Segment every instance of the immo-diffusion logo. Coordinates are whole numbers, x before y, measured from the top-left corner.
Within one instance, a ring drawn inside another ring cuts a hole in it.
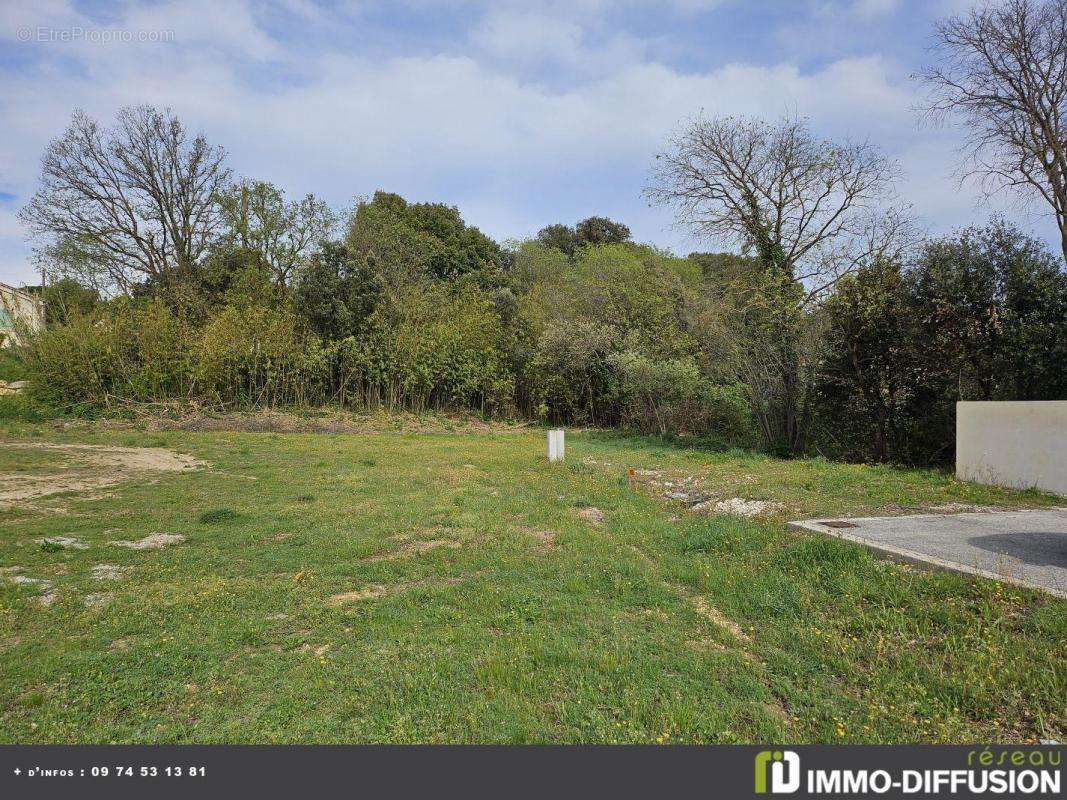
[[[965,764],[959,763],[959,753],[953,750],[944,750],[944,757],[949,763],[941,767],[905,768],[911,756],[906,748],[886,756],[879,768],[812,768],[810,763],[802,775],[800,756],[792,750],[763,750],[755,755],[754,790],[756,794],[788,794],[797,792],[803,786],[808,795],[857,797],[869,794],[899,796],[917,795],[927,797],[967,793],[971,795],[1036,795],[1061,796],[1062,750],[1042,748],[1016,748],[998,753],[988,750],[968,752]]]
[[[755,755],[755,793],[760,794],[768,793],[768,772],[770,776],[770,791],[777,794],[782,793],[792,793],[798,790],[801,782],[800,763],[799,755],[791,750],[777,751],[764,750]]]

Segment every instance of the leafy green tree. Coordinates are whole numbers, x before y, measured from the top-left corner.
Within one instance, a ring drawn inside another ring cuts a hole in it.
[[[826,323],[822,360],[818,366],[817,398],[824,434],[838,453],[847,457],[880,462],[903,459],[902,436],[907,430],[906,407],[920,374],[916,348],[918,331],[907,279],[899,263],[879,262],[844,278],[822,310]]]
[[[560,223],[556,223],[543,228],[538,232],[536,239],[543,247],[557,249],[569,256],[573,254],[577,247],[577,236],[575,230],[570,226]]]
[[[982,228],[970,228],[925,243],[915,260],[904,269],[883,262],[842,282],[824,310],[827,331],[818,380],[823,418],[848,456],[921,463],[942,463],[952,459],[956,400],[1050,400],[1067,398],[1067,273],[1045,244],[996,219]]]
[[[959,399],[1056,399],[1067,394],[1067,380],[1062,369],[1067,323],[1067,273],[1045,244],[996,219],[984,228],[969,228],[948,237],[927,243],[913,270],[915,303],[930,364],[951,364],[951,379],[958,385]]]
[[[538,232],[536,239],[543,246],[559,250],[571,257],[579,248],[590,245],[594,246],[629,242],[631,238],[630,229],[625,225],[600,216],[593,216],[578,222],[573,228],[564,224],[559,223],[547,226]]]
[[[736,415],[718,413],[728,405],[719,389],[736,381],[735,364],[730,363],[719,303],[706,292],[698,263],[647,247],[628,243],[582,247],[572,257],[538,242],[527,242],[517,250],[514,277],[526,353],[519,360],[519,405],[532,414],[552,421],[623,425],[651,432],[717,434],[734,439]],[[677,382],[685,375],[685,387]]]
[[[51,325],[65,324],[74,317],[90,313],[101,300],[99,293],[93,288],[85,286],[71,277],[63,277],[45,285],[41,290],[41,299],[44,305],[46,324]]]
[[[344,240],[350,256],[371,273],[380,276],[385,283],[398,286],[406,280],[425,278],[452,281],[471,275],[486,286],[500,283],[505,256],[500,247],[477,228],[464,223],[457,208],[437,203],[408,203],[400,195],[378,191],[370,201],[359,202]]]
[[[269,182],[244,179],[221,190],[216,196],[223,223],[222,239],[226,248],[256,251],[270,270],[274,281],[282,286],[291,282],[296,272],[320,243],[328,238],[336,223],[336,216],[326,203],[309,194],[298,201],[287,201],[283,191]]]
[[[298,312],[307,320],[313,330],[326,340],[337,340],[357,335],[363,330],[364,322],[373,312],[377,304],[379,289],[377,282],[364,266],[352,259],[346,245],[327,242],[315,253],[301,273],[294,291],[294,302]]]
[[[631,235],[630,229],[625,225],[600,216],[592,216],[577,223],[575,227],[576,238],[578,246],[591,245],[619,244],[630,241]]]
[[[275,282],[276,274],[261,251],[256,249],[220,247],[216,249],[193,271],[189,286],[200,298],[208,309],[220,305],[245,305],[252,303],[274,306],[284,303],[288,296],[287,291]]]

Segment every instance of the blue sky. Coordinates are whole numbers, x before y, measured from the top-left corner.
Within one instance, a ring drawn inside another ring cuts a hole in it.
[[[683,252],[716,247],[674,228],[669,210],[649,207],[640,195],[654,154],[678,123],[695,114],[805,115],[822,136],[872,140],[899,162],[903,177],[899,190],[931,232],[941,233],[1003,211],[1030,231],[1052,240],[1052,222],[1040,206],[1022,210],[1006,198],[980,204],[973,187],[960,187],[953,172],[961,131],[921,125],[913,109],[922,97],[911,75],[924,61],[933,19],[967,8],[969,0],[572,0],[564,2],[353,0],[349,2],[177,0],[150,2],[7,1],[0,9],[0,281],[33,282],[30,248],[15,214],[36,188],[41,152],[79,106],[106,123],[122,105],[143,102],[172,107],[191,127],[227,149],[235,174],[274,181],[294,197],[312,191],[340,209],[381,187],[415,200],[443,201],[460,207],[463,217],[498,239],[526,237],[547,224],[602,213],[629,224],[637,238]]]

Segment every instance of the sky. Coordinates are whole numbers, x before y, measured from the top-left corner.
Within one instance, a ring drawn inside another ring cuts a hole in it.
[[[466,220],[500,241],[532,236],[544,225],[602,214],[630,225],[635,238],[683,253],[718,247],[674,226],[670,209],[650,206],[642,195],[653,159],[671,133],[695,115],[805,116],[820,137],[872,141],[900,164],[899,191],[931,234],[938,235],[1002,212],[1029,232],[1054,242],[1051,215],[1038,205],[1023,209],[1009,197],[983,201],[974,187],[960,184],[956,172],[962,130],[926,124],[916,112],[923,88],[910,76],[928,60],[933,20],[968,8],[970,0],[497,0],[337,0],[98,2],[1,0],[0,8],[0,282],[34,283],[31,244],[16,214],[38,187],[41,154],[78,107],[108,125],[123,105],[142,103],[171,108],[191,130],[224,147],[235,175],[272,181],[294,198],[312,192],[340,210],[379,189],[457,206]]]

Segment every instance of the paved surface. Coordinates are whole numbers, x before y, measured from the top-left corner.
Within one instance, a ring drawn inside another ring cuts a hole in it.
[[[1024,586],[1041,589],[1061,597],[1067,597],[1067,508],[1038,510],[839,519],[826,518],[788,523],[791,527],[823,533],[855,542],[889,558],[928,567],[978,575]],[[835,527],[834,522],[851,524]]]

